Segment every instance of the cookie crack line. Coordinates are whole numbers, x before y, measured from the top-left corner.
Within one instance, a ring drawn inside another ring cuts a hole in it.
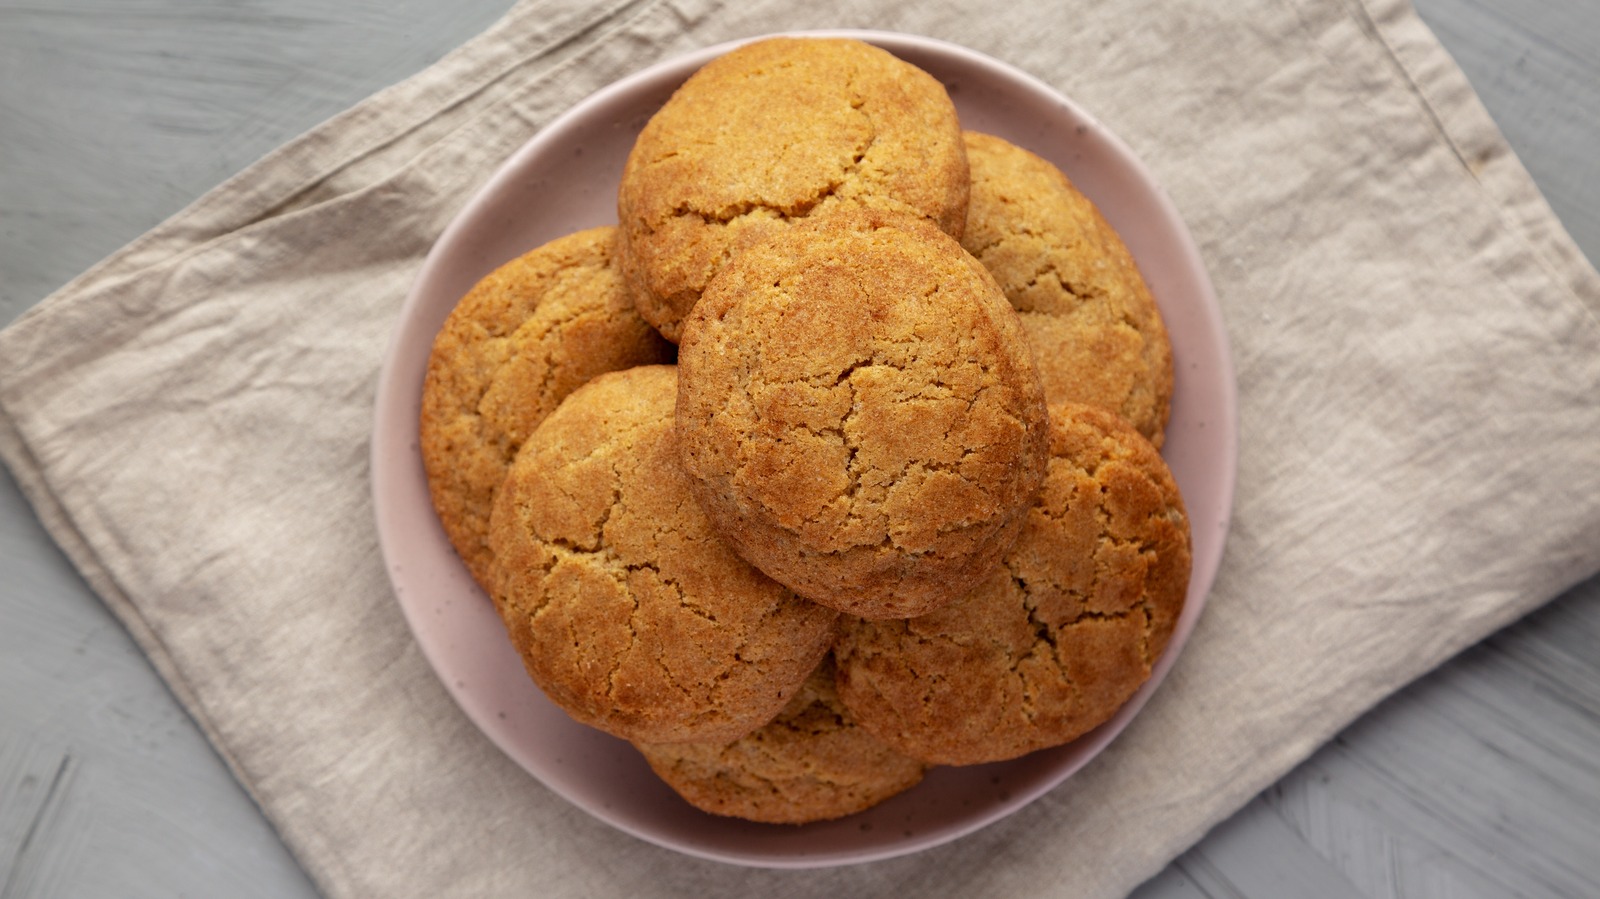
[[[854,508],[862,490],[864,473],[857,467],[860,447],[851,436],[851,425],[859,411],[854,377],[859,371],[882,366],[901,373],[916,361],[903,365],[874,354],[871,358],[856,360],[839,371],[828,387],[845,386],[852,392],[848,410],[837,426],[818,428],[803,424],[794,425],[791,430],[808,436],[837,438],[848,454],[845,467],[849,482],[824,506],[832,506],[842,500],[850,509],[846,521],[859,522],[860,514]],[[954,475],[964,483],[976,483],[963,469],[964,463],[991,445],[983,443],[974,444],[960,443],[960,455],[952,460],[909,460],[897,470],[882,472],[887,478],[882,485],[888,492],[912,474],[935,472]],[[984,395],[994,388],[985,384],[965,400],[965,415],[971,416]],[[936,531],[943,534],[969,527],[980,522],[964,519],[946,523]],[[901,546],[890,536],[877,544],[907,552],[914,552]],[[951,426],[940,437],[945,444],[957,442]],[[952,398],[948,396],[925,397],[919,394],[903,398],[909,400],[938,400]],[[937,381],[932,385],[950,393],[953,388]],[[793,382],[815,386],[812,378]],[[800,533],[798,528],[784,527],[790,533]],[[988,366],[979,364],[980,373],[988,371]],[[856,547],[874,545],[859,542]],[[749,466],[741,464],[740,471]]]
[[[778,612],[778,603],[772,603],[764,610],[755,625],[746,629],[743,633],[740,641],[734,650],[733,657],[737,662],[754,666],[756,663],[745,658],[745,650],[750,645],[753,635],[764,633],[770,620]],[[714,696],[723,690],[723,679],[719,678],[711,687]]]
[[[835,386],[845,386],[850,395],[850,403],[838,426],[842,446],[848,451],[845,468],[848,480],[844,490],[836,500],[843,499],[850,513],[854,516],[862,484],[862,473],[858,468],[859,444],[851,436],[851,423],[855,420],[859,407],[858,397],[854,379],[856,372],[872,366],[874,360],[870,359],[854,362],[843,371],[835,382]]]
[[[606,545],[605,530],[613,516],[620,510],[625,510],[622,487],[622,474],[613,458],[610,465],[612,473],[612,490],[611,501],[606,504],[599,519],[594,526],[594,538],[597,546]]]
[[[705,225],[726,226],[742,218],[765,213],[778,220],[791,222],[805,219],[831,199],[837,196],[849,179],[842,177],[828,182],[812,196],[789,204],[748,201],[730,204],[722,209],[712,210],[700,209],[686,203],[677,205],[649,226],[652,233],[659,230],[666,221],[688,218],[698,219]],[[852,171],[862,157],[858,154],[846,171]]]
[[[617,443],[631,443],[638,431],[654,426],[653,422],[631,421],[625,418],[621,421],[609,420],[605,423],[609,431],[608,439],[584,448],[572,455],[566,455],[559,459],[554,468],[555,473],[560,474],[587,463],[597,455],[611,450]],[[615,473],[615,462],[610,464]]]
[[[1033,625],[1038,641],[1048,645],[1054,669],[1061,679],[1072,691],[1071,705],[1076,706],[1082,695],[1082,688],[1072,676],[1066,660],[1062,656],[1062,648],[1056,637],[1056,630],[1039,617],[1036,604],[1028,602],[1025,580],[1012,576],[1015,581],[1024,588],[1024,605],[1029,621]],[[1021,681],[1026,692],[1032,681],[1021,671],[1019,666],[1013,665],[1012,671]],[[1030,704],[1023,708],[1024,716],[1031,726],[1036,719],[1035,710]]]
[[[697,218],[707,225],[726,225],[738,219],[757,213],[771,213],[782,220],[797,220],[806,218],[829,199],[840,195],[840,191],[860,174],[861,164],[878,141],[878,130],[870,112],[863,104],[852,103],[852,109],[866,119],[868,124],[866,141],[852,155],[850,160],[835,177],[828,180],[812,196],[786,204],[752,200],[730,204],[715,210],[701,209],[688,202],[678,204],[652,222],[646,223],[652,231],[658,230],[663,222],[681,218]],[[677,155],[675,151],[665,158]]]
[[[627,647],[615,653],[612,660],[612,665],[605,678],[607,696],[612,699],[614,706],[618,688],[618,681],[623,665],[638,647],[639,635],[634,623],[639,611],[639,602],[630,591],[624,590],[622,595],[626,596],[632,607],[626,621],[629,638]]]
[[[877,673],[870,665],[856,665],[852,676],[861,678],[866,681],[865,688],[883,702],[883,706],[899,723],[899,729],[903,732],[913,732],[921,728],[910,716],[909,711],[890,698],[896,691],[886,688]],[[917,668],[911,654],[903,654],[898,660],[908,674],[909,682],[923,685],[923,691],[918,698],[922,720],[929,720],[937,705],[937,694],[947,679],[940,671],[922,671]],[[869,654],[881,658],[885,655],[880,652]],[[917,642],[926,642],[920,636]]]
[[[460,335],[449,320],[441,329],[441,334],[456,333],[461,341],[482,356],[503,356],[496,368],[501,371],[534,357],[544,356],[547,364],[546,381],[551,375],[549,344],[553,335],[558,343],[569,323],[542,315],[552,306],[560,306],[564,299],[562,282],[554,277],[541,277],[519,288],[522,295],[538,298],[526,305],[521,315],[513,318],[513,325],[498,317],[473,321],[481,331],[481,337],[476,338]],[[456,398],[459,413],[482,418],[482,405],[495,382],[496,376],[473,382],[473,388]],[[521,260],[514,260],[503,268],[517,265]]]
[[[1089,622],[1117,622],[1129,620],[1137,615],[1145,620],[1145,626],[1141,632],[1141,657],[1148,666],[1152,661],[1148,649],[1148,642],[1154,619],[1154,610],[1147,594],[1141,594],[1139,603],[1119,612],[1106,612],[1089,609],[1082,592],[1056,587],[1071,596],[1080,608],[1077,613],[1054,628],[1038,617],[1036,603],[1028,601],[1031,594],[1029,581],[1012,572],[1012,581],[1024,595],[1024,606],[1040,640],[1049,644],[1053,650],[1063,678],[1072,683],[1065,661],[1060,655],[1059,633]]]
[[[650,572],[663,584],[671,588],[677,596],[680,607],[694,615],[713,624],[721,626],[721,622],[712,611],[691,601],[688,594],[678,580],[665,574],[656,562],[648,560],[636,562],[622,562],[623,569],[629,573]]]
[[[1151,652],[1151,638],[1154,627],[1154,613],[1151,605],[1148,600],[1142,597],[1138,609],[1144,616],[1144,625],[1140,633],[1140,657],[1146,668],[1153,668],[1157,658]]]
[[[687,204],[680,204],[672,208],[653,225],[652,231],[659,229],[665,221],[688,218],[697,219],[707,225],[725,226],[739,219],[761,213],[769,213],[774,218],[787,221],[803,219],[837,189],[837,184],[830,184],[813,197],[787,205],[754,201],[747,201],[731,204],[722,209],[714,210],[699,209]]]
[[[545,536],[535,533],[535,538],[547,546],[557,558],[556,562],[544,568],[547,575],[560,560],[562,554],[573,557],[585,557],[599,560],[602,568],[621,584],[624,580],[627,564],[610,544],[606,542],[604,535],[605,527],[618,510],[626,511],[620,482],[621,475],[613,461],[611,465],[613,476],[611,501],[604,505],[599,519],[592,527],[592,546],[585,545],[569,537],[557,535]],[[577,501],[568,491],[560,490],[570,500]]]
[[[1018,293],[1024,293],[1038,286],[1041,280],[1048,277],[1057,285],[1061,292],[1075,300],[1077,309],[1101,298],[1092,292],[1086,293],[1064,276],[1053,261],[1047,261],[1044,266],[1034,272]]]
[[[556,352],[553,346],[548,345],[552,340],[557,347],[565,338],[573,320],[553,324],[543,330],[537,337],[537,343],[545,362],[534,396],[542,398],[552,396],[554,384],[560,372],[559,368],[555,363]],[[508,436],[507,445],[510,455],[512,459],[531,434],[524,434],[518,439]],[[515,354],[519,360],[528,354],[520,353]],[[544,409],[545,417],[554,409]],[[522,329],[518,328],[519,336]]]

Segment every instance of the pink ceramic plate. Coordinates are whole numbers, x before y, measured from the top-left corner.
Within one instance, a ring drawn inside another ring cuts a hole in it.
[[[615,222],[615,188],[626,153],[646,119],[690,73],[733,45],[717,46],[651,67],[598,92],[552,123],[515,154],[467,206],[432,249],[406,303],[380,380],[372,452],[373,484],[380,541],[397,598],[427,658],[464,711],[506,753],[557,794],[629,834],[691,855],[748,865],[794,868],[856,863],[910,853],[958,838],[1010,814],[1067,779],[1128,725],[1176,660],[1201,611],[1221,554],[1232,501],[1236,448],[1233,374],[1219,310],[1195,246],[1172,206],[1131,152],[1089,115],[1039,81],[975,51],[924,38],[877,32],[831,32],[872,42],[929,71],[947,85],[966,128],[998,134],[1055,162],[1095,202],[1128,243],[1161,306],[1173,343],[1177,381],[1164,453],[1183,492],[1193,525],[1194,569],[1186,607],[1168,650],[1148,684],[1108,723],[1074,743],[1005,763],[933,770],[921,785],[869,811],[842,820],[798,827],[761,825],[710,816],[693,809],[660,783],[628,744],[573,722],[531,684],[488,599],[477,589],[449,546],[431,508],[417,446],[419,395],[432,339],[459,297],[492,268],[547,240],[591,226]]]

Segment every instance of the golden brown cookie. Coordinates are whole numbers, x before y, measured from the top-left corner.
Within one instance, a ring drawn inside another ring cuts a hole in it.
[[[905,621],[858,622],[846,627],[836,648],[840,696],[862,726],[900,751],[931,763],[960,765],[1002,760],[1073,740],[1111,717],[1145,681],[1167,644],[1184,602],[1190,570],[1189,528],[1178,489],[1156,449],[1123,420],[1094,406],[1052,406],[1050,471],[1018,544],[975,591],[931,614]]]
[[[495,559],[493,598],[530,675],[550,699],[578,720],[626,739],[661,741],[731,741],[746,735],[778,714],[826,653],[835,635],[836,613],[800,599],[741,560],[714,535],[678,467],[672,420],[677,377],[673,366],[648,366],[599,376],[574,392],[542,423],[518,455],[496,500],[489,535]]]
[[[966,592],[995,565],[1013,540],[1043,474],[1048,445],[1041,386],[1015,316],[987,273],[949,237],[921,219],[850,208],[780,232],[741,253],[720,272],[685,323],[677,417],[683,459],[696,495],[721,533],[754,565],[808,599],[864,617],[903,617],[924,613]]]
[[[646,125],[632,150],[622,175],[618,202],[626,276],[642,315],[676,343],[683,318],[739,242],[839,204],[864,204],[906,211],[932,220],[953,236],[960,237],[966,212],[968,175],[957,114],[943,86],[928,74],[882,50],[852,39],[774,38],[747,44],[709,63],[688,79]]]
[[[832,660],[825,660],[774,721],[734,743],[635,744],[655,772],[688,802],[709,813],[768,823],[798,824],[832,819],[865,810],[917,784],[922,778],[926,765],[894,751],[857,726],[837,697]]]
[[[493,499],[518,449],[538,423],[577,387],[598,373],[671,360],[675,350],[638,316],[623,287],[614,252],[615,228],[605,226],[556,239],[502,266],[480,281],[456,306],[435,339],[425,379],[421,407],[420,446],[433,503],[448,538],[476,580],[487,588],[491,556],[485,539]]]
[[[967,131],[965,138],[972,182],[967,229],[961,243],[988,268],[1019,313],[1040,370],[1048,402],[1083,402],[1111,410],[1130,422],[1159,448],[1162,444],[1173,387],[1171,347],[1158,308],[1128,250],[1097,209],[1052,163],[996,137]]]

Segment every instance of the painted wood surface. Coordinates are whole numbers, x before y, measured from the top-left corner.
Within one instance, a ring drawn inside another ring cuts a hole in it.
[[[370,93],[428,64],[496,19],[510,0],[262,1],[223,4],[202,0],[0,0],[0,323],[8,322],[55,288],[270,149]],[[1600,896],[1600,585],[1597,578],[1484,642],[1379,706],[1138,891],[1140,898],[1395,897]],[[0,473],[0,897],[313,896],[312,886],[127,636],[45,535],[8,477]],[[1600,258],[1600,5],[1592,0],[1417,0],[1420,12],[1452,52],[1573,235],[1592,260]]]

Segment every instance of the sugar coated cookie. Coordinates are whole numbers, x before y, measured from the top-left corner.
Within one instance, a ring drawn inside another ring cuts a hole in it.
[[[677,416],[680,445],[695,494],[725,538],[760,569],[807,598],[863,617],[904,617],[923,613],[969,590],[1009,548],[1043,474],[1047,448],[1046,414],[1039,380],[1016,318],[986,271],[949,237],[920,219],[854,208],[779,232],[735,257],[711,284],[685,324]]]
[[[435,339],[424,382],[421,406],[420,447],[433,503],[447,536],[475,579],[486,587],[491,557],[486,538],[492,501],[517,451],[538,423],[577,387],[599,373],[640,365],[671,361],[675,352],[637,313],[623,287],[614,252],[615,228],[605,226],[554,240],[502,266],[480,281],[456,306]]]
[[[547,696],[577,720],[626,739],[658,741],[732,741],[767,723],[783,709],[827,651],[835,635],[836,612],[802,600],[740,559],[716,537],[689,491],[678,463],[672,424],[677,376],[672,366],[649,366],[599,376],[573,393],[542,423],[516,458],[496,499],[489,536],[495,559],[493,598],[530,675]]]
[[[1190,568],[1189,528],[1177,487],[1155,448],[1124,421],[1094,406],[1052,406],[1050,471],[1017,545],[975,591],[929,615],[904,621],[858,622],[846,628],[836,647],[839,695],[859,723],[898,750],[931,763],[959,765],[1002,760],[1070,741],[1110,718],[1145,681],[1166,646],[1184,602]]]
[[[852,39],[774,38],[748,44],[710,62],[690,78],[648,122],[628,157],[621,179],[618,203],[626,276],[642,315],[676,343],[683,319],[713,275],[743,240],[839,204],[863,204],[898,209],[928,218],[955,237],[961,234],[967,205],[968,177],[958,118],[944,87],[928,74],[882,50]]]
[[[855,724],[837,697],[832,663],[826,659],[774,721],[733,743],[635,744],[656,773],[693,806],[711,813],[769,823],[797,824],[836,818],[865,810],[921,781],[926,765],[894,751]]]
[[[1019,314],[1037,361],[1049,403],[1077,402],[1100,406],[1124,417],[1159,448],[1163,441],[1174,384],[1170,341],[1156,304],[1126,246],[1093,204],[1051,163],[998,137],[970,132],[964,134],[971,174],[971,200],[963,245],[989,269]]]

